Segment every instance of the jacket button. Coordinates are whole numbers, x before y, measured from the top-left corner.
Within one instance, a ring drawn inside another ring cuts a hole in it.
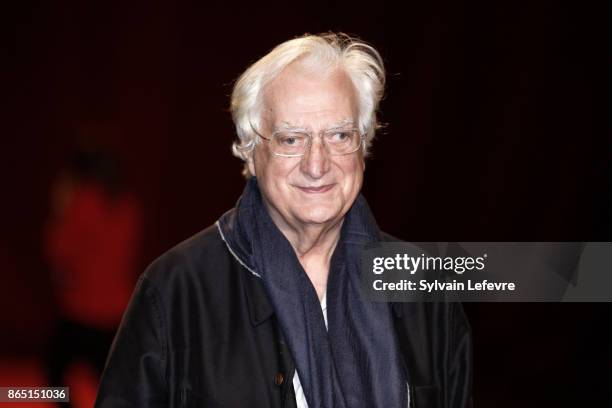
[[[276,385],[280,386],[283,384],[284,380],[284,375],[280,372],[276,374],[274,380]]]

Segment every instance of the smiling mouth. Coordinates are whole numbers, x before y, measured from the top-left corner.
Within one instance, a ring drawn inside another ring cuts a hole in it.
[[[336,184],[328,184],[323,186],[315,187],[308,187],[296,186],[302,191],[311,194],[318,194],[326,192],[333,188]]]

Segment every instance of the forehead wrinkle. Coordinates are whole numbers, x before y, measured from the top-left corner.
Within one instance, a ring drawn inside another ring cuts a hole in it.
[[[296,125],[294,125],[287,121],[282,121],[281,124],[273,127],[273,131],[279,131],[283,130],[288,131],[304,131],[308,130],[304,127]]]
[[[349,118],[345,118],[347,119],[344,119],[331,125],[330,125],[329,129],[334,129],[344,127],[348,125],[353,125],[355,124],[355,120]]]
[[[282,121],[280,125],[275,125],[272,130],[273,132],[280,131],[306,131],[311,130],[311,128],[298,125],[294,125],[287,121]],[[333,123],[324,129],[326,130],[336,129],[344,127],[348,125],[355,125],[355,120],[348,118],[346,118],[334,123]]]

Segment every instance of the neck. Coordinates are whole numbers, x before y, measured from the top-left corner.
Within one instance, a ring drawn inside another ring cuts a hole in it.
[[[288,225],[277,225],[288,240],[292,246],[299,259],[319,259],[328,263],[339,239],[342,222],[339,221],[330,225],[311,225],[295,227]]]
[[[277,213],[272,208],[268,207],[271,217],[275,224],[287,239],[295,252],[302,266],[309,277],[313,285],[317,292],[319,299],[321,300],[326,289],[329,272],[330,261],[340,236],[342,224],[342,219],[333,222],[322,224],[308,224],[290,223],[285,220]]]

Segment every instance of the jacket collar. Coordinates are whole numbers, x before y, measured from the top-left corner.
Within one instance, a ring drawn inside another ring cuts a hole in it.
[[[274,309],[268,298],[262,280],[254,275],[243,273],[241,276],[249,310],[250,317],[253,326],[257,326],[273,316],[274,312]]]
[[[226,236],[227,228],[225,234],[220,222],[217,220],[216,225],[220,235],[233,258],[245,269],[250,273],[239,274],[246,299],[252,324],[256,326],[260,324],[269,318],[274,314],[274,310],[267,296],[260,276],[248,262],[247,258],[244,255],[244,250],[241,246],[231,245]],[[235,208],[227,212],[225,216],[235,218]],[[233,228],[233,222],[231,222],[228,227]]]

